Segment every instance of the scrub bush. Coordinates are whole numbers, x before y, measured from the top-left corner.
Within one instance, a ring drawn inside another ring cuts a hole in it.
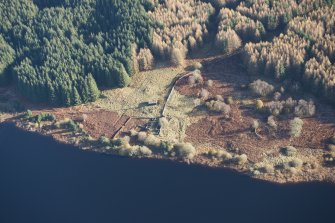
[[[287,147],[281,149],[282,154],[286,156],[295,156],[297,153],[297,149],[295,147],[291,146],[287,146]]]
[[[295,138],[300,136],[303,128],[303,120],[302,120],[299,118],[294,118],[294,119],[290,121],[290,129],[289,134],[290,136]]]
[[[146,138],[143,143],[145,143],[143,144],[149,147],[159,147],[161,143],[161,140],[155,136],[151,134],[148,134]]]
[[[110,139],[108,137],[102,136],[101,136],[98,141],[99,141],[99,144],[103,146],[108,146],[110,143]]]
[[[146,132],[141,131],[141,133],[140,131],[137,135],[138,141],[143,142],[145,141],[148,136]]]
[[[277,129],[277,124],[274,118],[274,116],[269,116],[267,120],[267,124],[274,129]]]
[[[233,158],[232,162],[233,160],[233,164],[234,163],[238,165],[243,165],[247,163],[248,162],[248,158],[246,154],[241,154],[243,155],[237,155],[234,157]]]
[[[213,86],[214,82],[212,80],[208,80],[206,83],[206,86],[210,88]]]
[[[290,167],[299,168],[301,168],[303,164],[303,161],[302,160],[298,158],[294,158],[293,160],[289,162]]]
[[[231,110],[230,106],[221,101],[218,101],[212,100],[208,102],[206,102],[206,104],[207,108],[211,111],[218,112],[220,112],[225,115],[229,115]]]
[[[250,90],[255,94],[259,96],[263,96],[264,97],[268,95],[274,91],[274,87],[266,82],[261,80],[257,80],[253,82],[249,85]]]
[[[179,143],[175,145],[174,146],[174,150],[176,153],[178,157],[188,160],[192,160],[195,156],[196,154],[196,150],[194,146],[193,148],[193,145],[189,143]]]
[[[207,91],[209,90],[203,89],[202,88],[199,95],[201,99],[205,101],[206,100],[209,98],[210,93]]]
[[[261,172],[268,173],[274,173],[275,170],[273,166],[269,164],[264,165],[261,169],[263,171]]]

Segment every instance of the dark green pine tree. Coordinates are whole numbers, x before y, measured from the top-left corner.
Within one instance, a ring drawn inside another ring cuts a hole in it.
[[[48,82],[48,88],[49,92],[48,97],[50,103],[54,105],[58,105],[59,103],[59,101],[57,99],[56,92],[54,88],[51,84],[52,83]]]
[[[5,72],[7,67],[14,62],[15,52],[11,47],[5,40],[0,33],[0,85],[4,85],[8,83],[8,76],[6,76]]]
[[[61,96],[62,100],[61,104],[67,106],[71,106],[71,95],[70,91],[71,92],[69,88],[67,86],[63,86],[62,84],[61,91],[61,93],[60,91],[62,98]]]
[[[100,92],[94,79],[92,75],[93,74],[89,74],[87,77],[86,83],[88,92],[88,100],[90,101],[94,101],[99,98],[100,94]]]
[[[127,87],[129,84],[131,80],[131,79],[127,73],[122,63],[118,62],[116,63],[117,77],[117,83],[119,87]]]
[[[73,87],[72,90],[72,105],[78,105],[82,103],[81,97],[80,96],[76,87]]]
[[[98,73],[100,76],[100,86],[113,87],[117,86],[116,81],[117,71],[115,67],[115,60],[110,56],[105,56],[104,59],[103,63],[100,64],[100,69]]]
[[[89,100],[88,95],[89,97],[89,92],[86,82],[84,78],[80,77],[80,80],[77,82],[79,83],[78,86],[80,91],[81,97],[83,103],[87,103]]]

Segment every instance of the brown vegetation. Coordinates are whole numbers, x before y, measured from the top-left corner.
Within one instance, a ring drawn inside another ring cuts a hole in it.
[[[310,11],[316,9],[320,7],[329,4],[324,0],[316,0],[318,1],[308,0],[297,1],[295,0],[280,0],[282,1],[274,0],[257,0],[253,1],[242,1],[236,10],[242,14],[253,19],[258,20],[263,23],[268,30],[273,30],[288,23],[295,17],[299,15],[304,15]]]
[[[265,28],[264,30],[263,24],[258,21],[255,21],[247,17],[242,15],[238,12],[226,8],[222,8],[218,16],[219,24],[218,28],[218,32],[216,36],[216,41],[217,45],[221,47],[226,52],[231,52],[241,46],[241,38],[245,41],[259,41],[265,33]]]
[[[149,14],[155,21],[159,21],[162,26],[158,28],[156,28],[153,34],[153,47],[154,53],[162,57],[175,58],[176,51],[172,49],[178,49],[178,57],[185,57],[188,51],[201,46],[203,39],[208,32],[207,24],[210,16],[214,13],[214,9],[211,4],[202,2],[199,0],[181,0],[177,1],[171,0],[166,0],[155,8],[153,12],[149,12]]]
[[[146,48],[144,49],[140,49],[140,51],[137,57],[138,62],[139,66],[139,69],[142,71],[149,70],[153,68],[154,64],[154,58],[152,54],[151,53],[150,49]]]
[[[251,43],[246,44],[245,49],[245,62],[248,67],[249,72],[255,74],[264,74],[268,76],[274,75],[277,79],[282,78],[298,78],[303,77],[305,86],[310,90],[334,102],[335,94],[334,86],[335,84],[334,79],[335,75],[334,56],[335,49],[334,40],[335,31],[334,26],[335,8],[327,6],[311,12],[306,17],[298,17],[292,20],[288,25],[288,30],[286,34],[282,34],[271,42],[263,42],[255,44]]]

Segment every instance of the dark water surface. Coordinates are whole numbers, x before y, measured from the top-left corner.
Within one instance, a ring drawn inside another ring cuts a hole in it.
[[[171,162],[128,159],[81,151],[70,146],[61,145],[48,138],[25,132],[8,125],[0,125],[0,223],[102,223],[106,222],[113,223],[127,222],[132,223],[195,222],[210,223],[214,222],[231,223],[254,223],[265,222],[269,223],[308,222],[320,223],[327,222],[334,222],[335,186],[324,183],[314,183],[283,186],[250,179],[250,178],[230,171],[216,170],[195,166],[188,166]]]

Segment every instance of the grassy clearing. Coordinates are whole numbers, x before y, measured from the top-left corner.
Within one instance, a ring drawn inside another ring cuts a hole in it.
[[[180,94],[174,90],[168,102],[166,107],[165,114],[168,118],[170,124],[162,126],[161,131],[161,136],[164,140],[176,142],[183,142],[186,136],[186,130],[190,123],[190,114],[195,108],[200,103],[198,98],[186,96]]]
[[[175,68],[169,67],[167,68],[161,68],[145,72],[140,73],[135,75],[130,86],[125,88],[119,89],[115,89],[103,91],[104,98],[100,99],[92,104],[105,109],[130,116],[135,117],[151,118],[160,116],[160,110],[169,87],[176,76],[185,71],[181,68]],[[158,101],[160,105],[154,106],[143,106],[148,101]]]

